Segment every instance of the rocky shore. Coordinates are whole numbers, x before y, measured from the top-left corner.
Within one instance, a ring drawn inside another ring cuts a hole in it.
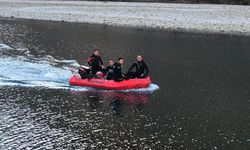
[[[143,27],[157,29],[163,29],[176,31],[210,33],[219,33],[243,35],[250,35],[250,6],[222,5],[196,4],[177,4],[155,3],[139,3],[117,2],[100,2],[78,1],[68,1],[34,0],[0,0],[0,17],[9,17],[31,19],[61,21],[101,24],[135,27]]]

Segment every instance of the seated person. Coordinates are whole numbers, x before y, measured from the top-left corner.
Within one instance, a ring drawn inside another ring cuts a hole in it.
[[[113,72],[114,64],[114,60],[110,59],[112,60],[109,60],[108,66],[105,68],[103,72],[104,72],[106,80],[107,79],[108,80],[112,80],[113,78]]]
[[[91,73],[91,74],[95,74],[99,71],[103,71],[101,70],[105,67],[103,67],[103,62],[100,56],[99,51],[98,49],[95,49],[93,53],[93,55],[91,55],[88,59],[88,63],[90,67]]]
[[[138,55],[136,59],[137,59],[136,62],[135,61],[129,69],[127,73],[128,77],[131,78],[146,78],[148,76],[149,72],[148,68],[141,55]],[[135,71],[132,70],[135,69]]]
[[[124,81],[122,80],[126,79],[124,73],[123,75],[122,70],[123,66],[122,66],[124,62],[124,60],[121,56],[119,59],[118,57],[118,62],[114,64],[113,71],[113,80],[117,82]]]

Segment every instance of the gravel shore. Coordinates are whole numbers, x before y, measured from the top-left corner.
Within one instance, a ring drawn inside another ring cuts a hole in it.
[[[250,35],[250,6],[222,5],[196,4],[177,4],[155,3],[139,3],[117,2],[99,2],[77,1],[57,1],[35,0],[0,0],[0,16],[5,17],[10,17],[30,19],[48,20],[61,21],[90,23],[138,27],[144,27],[156,29],[162,29],[178,31],[186,31],[208,33],[224,33],[229,34]]]

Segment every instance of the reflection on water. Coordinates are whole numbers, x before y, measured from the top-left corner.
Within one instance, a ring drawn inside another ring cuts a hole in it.
[[[84,91],[86,92],[81,92],[82,95],[86,97],[89,103],[91,108],[95,109],[99,109],[101,106],[102,101],[100,100],[104,100],[109,103],[110,103],[110,107],[112,111],[113,114],[118,115],[118,116],[123,114],[122,112],[124,108],[126,111],[126,106],[133,106],[133,111],[140,110],[142,110],[145,105],[149,102],[149,93],[145,93],[127,92],[111,92],[91,91]]]
[[[0,149],[120,149],[208,149],[243,150],[250,149],[250,120],[250,100],[250,80],[249,76],[250,60],[250,39],[244,37],[212,36],[173,33],[162,31],[153,31],[85,24],[64,23],[40,21],[14,20],[8,20],[0,19],[0,40],[6,45],[1,45],[0,70]],[[84,65],[84,61],[96,46],[100,48],[105,62],[109,59],[123,55],[125,59],[125,70],[134,60],[134,56],[138,53],[142,54],[149,65],[152,79],[156,85],[151,85],[149,90],[119,91],[102,91],[90,89],[64,88],[67,84],[67,79],[69,74],[68,65],[79,63]],[[30,84],[27,86],[9,85],[21,81],[21,85]],[[47,83],[43,87],[36,86],[43,83]],[[156,84],[161,88],[155,91],[150,89],[157,89]],[[49,81],[43,78],[50,77]]]

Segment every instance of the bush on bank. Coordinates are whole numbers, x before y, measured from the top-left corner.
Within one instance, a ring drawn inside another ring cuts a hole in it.
[[[249,5],[250,4],[250,0],[207,0],[211,2],[211,3],[226,4],[234,4],[245,5]]]

